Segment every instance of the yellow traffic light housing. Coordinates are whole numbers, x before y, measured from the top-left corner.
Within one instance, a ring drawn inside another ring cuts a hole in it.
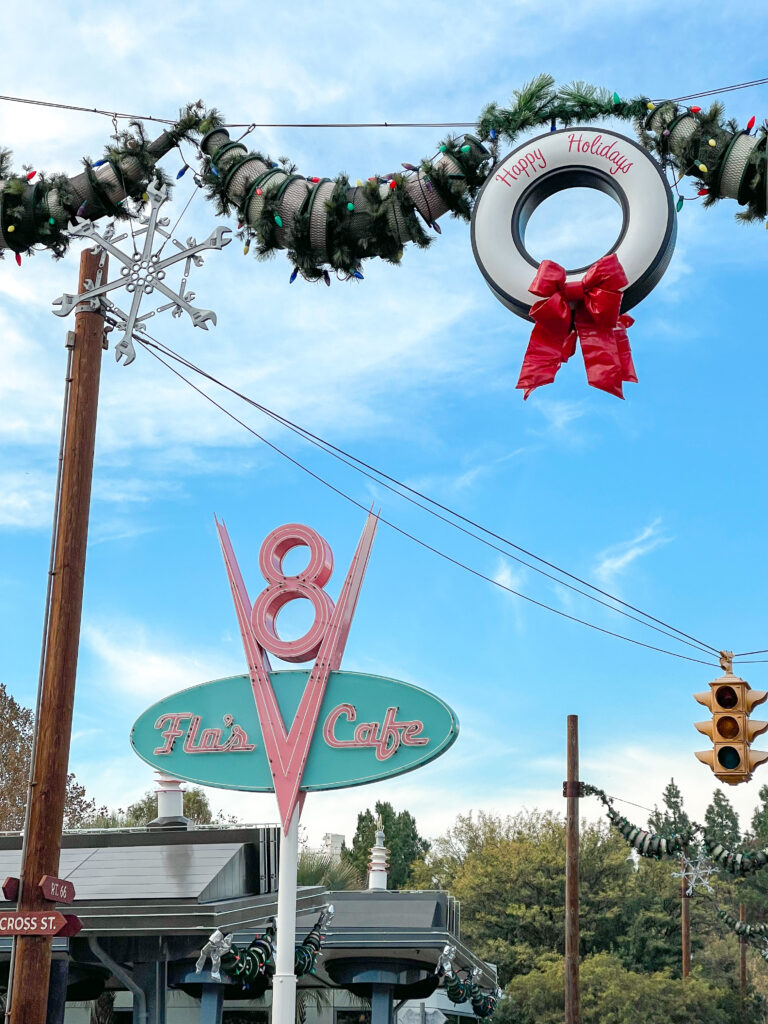
[[[712,721],[694,723],[695,727],[713,742],[713,750],[696,753],[696,757],[711,768],[718,779],[732,785],[748,781],[756,767],[768,761],[768,752],[749,750],[754,738],[768,730],[768,721],[749,721],[749,716],[754,707],[768,700],[768,691],[752,690],[748,682],[732,674],[732,664],[730,652],[723,652],[721,662],[726,674],[709,683],[710,691],[694,694],[694,698],[712,712]]]

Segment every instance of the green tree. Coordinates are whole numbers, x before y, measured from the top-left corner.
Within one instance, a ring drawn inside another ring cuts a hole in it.
[[[33,711],[18,703],[8,691],[4,684],[0,684],[0,831],[20,831],[24,824],[34,720]],[[69,773],[67,783],[64,822],[64,828],[84,827],[97,811],[95,801],[87,797],[85,788],[78,783],[74,773]]]
[[[486,844],[511,840],[513,832],[510,818],[502,819],[482,811],[474,818],[472,810],[467,814],[459,814],[454,825],[449,828],[444,835],[432,840],[427,854],[412,865],[410,884],[417,889],[451,889],[454,879],[465,863],[467,856],[482,851]]]
[[[556,813],[532,811],[484,825],[485,839],[466,856],[452,879],[452,892],[462,904],[462,930],[470,946],[483,958],[497,964],[502,982],[517,974],[532,970],[539,955],[564,952],[565,854],[565,823]],[[625,842],[603,823],[582,825],[580,843],[581,904],[580,913],[581,951],[585,953],[611,948],[625,929],[625,890],[635,872]]]
[[[737,813],[727,797],[721,789],[714,790],[712,801],[706,810],[704,822],[706,834],[721,843],[725,846],[731,848],[740,844],[741,838]]]
[[[342,859],[352,866],[363,879],[367,876],[371,847],[375,844],[376,822],[380,815],[386,844],[389,851],[388,885],[392,890],[409,887],[412,863],[423,859],[429,849],[430,843],[419,835],[414,817],[406,810],[396,813],[389,802],[376,802],[375,813],[367,810],[358,814],[357,827],[350,849],[345,848],[342,852]]]
[[[690,827],[691,823],[689,816],[684,810],[682,793],[672,777],[662,794],[663,810],[655,806],[654,812],[648,817],[648,826],[651,831],[664,836],[668,836],[682,832]]]
[[[751,834],[759,848],[765,848],[768,844],[768,785],[763,785],[760,789],[758,795],[760,803],[754,810],[751,821]]]
[[[739,1013],[738,992],[714,986],[700,971],[694,971],[687,980],[673,978],[666,972],[645,973],[627,970],[615,954],[602,952],[587,957],[580,967],[581,1024],[692,1024],[732,1024],[737,1020],[751,1024],[758,1024],[764,1020],[761,1000],[749,998],[742,1018]],[[506,989],[507,998],[502,1002],[493,1024],[562,1024],[564,977],[562,959],[550,955],[541,958],[532,972],[511,980]]]

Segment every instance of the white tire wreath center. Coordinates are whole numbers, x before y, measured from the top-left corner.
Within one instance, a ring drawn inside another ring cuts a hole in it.
[[[604,129],[573,127],[548,133],[524,144],[501,161],[485,183],[475,203],[471,230],[473,251],[480,270],[497,298],[517,315],[527,318],[530,307],[539,297],[528,291],[540,264],[525,249],[525,228],[534,210],[550,196],[567,188],[584,187],[600,190],[615,199],[622,211],[622,226],[617,240],[607,252],[616,254],[629,281],[623,293],[622,309],[624,313],[644,298],[660,280],[670,261],[676,239],[676,218],[672,195],[661,168],[647,152],[625,136]],[[580,280],[588,267],[567,270],[567,282]]]

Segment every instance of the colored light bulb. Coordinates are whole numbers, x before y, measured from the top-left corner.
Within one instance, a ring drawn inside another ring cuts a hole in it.
[[[356,179],[356,185],[357,187],[361,187],[363,186],[363,182],[359,179]]]
[[[254,191],[257,196],[261,196],[263,193],[262,189],[258,188]]]
[[[353,273],[353,277],[359,280],[363,280],[364,276],[359,270],[355,270]]]
[[[651,101],[648,101],[646,105],[648,110],[652,111],[656,109],[656,104]]]
[[[707,165],[703,164],[705,163],[700,163],[698,166],[699,171],[702,173],[707,173],[708,170]]]
[[[100,159],[92,164],[92,168],[97,168],[103,165],[107,162],[106,159]],[[28,179],[29,181],[29,177],[28,175]]]
[[[467,145],[462,146],[460,150],[463,153],[469,153],[471,150],[471,146],[467,144]]]
[[[18,266],[21,266],[22,261],[20,253],[16,253],[15,255],[15,259]]]
[[[56,222],[54,218],[53,217],[49,217],[48,223],[52,226],[55,226]]]
[[[326,285],[330,287],[331,282],[330,279],[330,275],[328,271],[329,270],[323,270],[323,279]]]
[[[15,226],[13,225],[9,225],[6,230],[8,234],[9,233],[15,232]]]
[[[282,227],[283,224],[282,219],[278,213],[274,213],[274,218],[275,222],[278,227]]]
[[[298,268],[294,268],[294,269],[290,276],[289,281],[290,284],[294,283],[297,278],[298,274],[299,273]]]
[[[243,254],[246,255],[248,254],[250,247],[250,242],[247,242],[244,247],[243,250]]]
[[[701,188],[703,189],[699,189],[697,193],[699,196],[703,196],[709,194],[709,189],[707,188]]]
[[[308,179],[308,180],[313,183],[319,183],[320,179],[318,176],[313,176]]]
[[[210,171],[214,176],[218,177],[219,173],[218,169],[215,165],[211,164],[210,167]]]
[[[684,201],[683,197],[679,197],[676,204],[676,210],[678,213],[683,209]]]
[[[354,208],[354,203],[348,201],[347,206],[347,210],[351,212],[354,211],[355,207]]]
[[[702,107],[698,106],[691,106],[689,109],[692,114],[696,114],[700,112]]]
[[[439,150],[441,153],[445,153],[447,149],[446,145],[442,144],[444,145],[440,145]]]
[[[401,166],[407,170],[414,172],[418,171],[418,167],[410,163],[403,162]]]
[[[614,105],[618,104],[622,101],[620,101],[620,97],[618,93],[614,91],[612,98],[612,101]]]
[[[489,134],[491,139],[494,140],[497,138],[497,133],[495,129],[491,129]]]
[[[184,176],[184,175],[188,169],[188,165],[185,164],[178,172],[176,176],[177,180]]]
[[[436,233],[441,234],[441,228],[437,222],[433,222],[431,226],[433,226],[432,227]]]
[[[715,139],[710,138],[708,141],[708,145],[711,147],[715,147],[717,144]]]
[[[746,132],[751,132],[754,127],[756,119],[754,115],[747,122]]]

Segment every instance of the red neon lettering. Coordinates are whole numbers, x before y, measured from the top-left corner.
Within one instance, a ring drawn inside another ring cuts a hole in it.
[[[185,730],[179,728],[181,720],[192,717],[192,713],[182,712],[162,715],[155,723],[155,729],[161,729],[164,723],[170,723],[167,729],[160,734],[166,739],[164,745],[155,749],[153,752],[156,755],[172,753],[176,739],[184,735]]]
[[[424,746],[429,742],[429,738],[420,735],[423,729],[423,722],[416,720],[397,722],[397,707],[387,707],[383,723],[375,722],[362,722],[355,727],[352,740],[345,740],[336,736],[335,730],[337,722],[343,715],[349,723],[356,721],[356,710],[352,705],[344,703],[331,710],[325,721],[323,731],[324,740],[332,749],[370,747],[375,749],[377,760],[386,760],[393,756],[400,746]]]

